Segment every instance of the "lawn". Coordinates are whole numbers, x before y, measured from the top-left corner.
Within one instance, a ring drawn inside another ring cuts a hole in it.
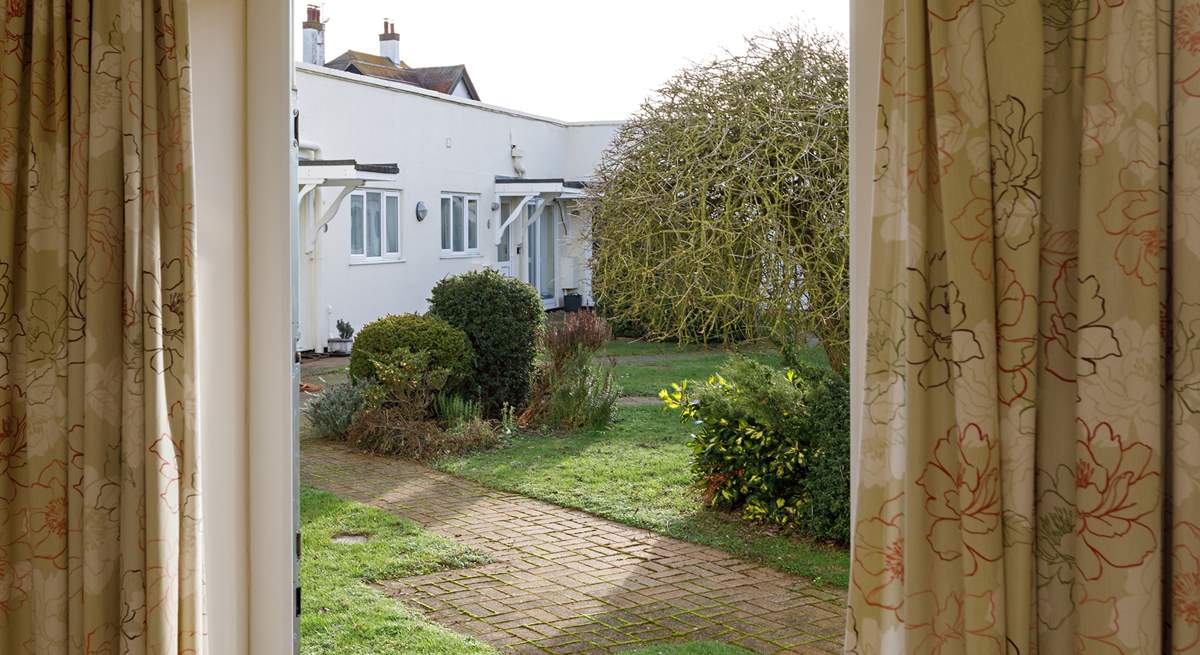
[[[616,340],[608,344],[600,354],[617,358],[617,380],[623,396],[657,396],[659,390],[681,380],[705,380],[730,356],[730,351],[696,346],[682,346],[675,344]],[[739,351],[752,359],[775,366],[781,365],[781,358],[778,352],[766,346],[750,346]],[[826,360],[821,349],[810,349],[805,352],[805,358],[815,364],[824,365]]]
[[[301,583],[303,592],[301,622],[301,653],[308,655],[361,655],[383,653],[420,653],[432,655],[495,655],[496,651],[486,644],[439,627],[368,584],[373,581],[398,578],[481,564],[483,557],[463,546],[422,530],[419,526],[381,510],[349,501],[316,489],[303,488],[300,495],[302,534]],[[333,542],[332,537],[343,534],[368,535],[367,543],[347,544]]]
[[[437,462],[440,469],[495,487],[582,510],[629,525],[640,527],[685,540],[708,545],[785,571],[840,587],[848,583],[848,556],[844,550],[811,543],[744,522],[729,514],[705,509],[689,470],[688,426],[659,406],[621,406],[616,424],[602,431],[583,431],[559,435],[526,434],[517,437],[509,447]],[[650,395],[671,382],[686,378],[700,379],[710,375],[729,353],[693,350],[662,352],[663,357],[650,362],[646,352],[630,352],[632,344],[618,344],[623,353],[617,373],[630,373],[647,391],[632,395]],[[779,357],[760,351],[754,356]],[[662,346],[646,343],[647,350]]]

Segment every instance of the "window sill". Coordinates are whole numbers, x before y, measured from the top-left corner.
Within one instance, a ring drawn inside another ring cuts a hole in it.
[[[482,257],[481,253],[476,252],[456,253],[452,253],[442,252],[440,255],[440,259],[465,259],[478,258]]]
[[[407,259],[403,258],[370,258],[368,259],[352,259],[349,263],[350,266],[370,266],[392,264],[406,263]]]

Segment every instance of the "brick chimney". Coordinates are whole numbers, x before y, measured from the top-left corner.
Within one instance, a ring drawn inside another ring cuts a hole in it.
[[[395,31],[394,24],[387,19],[384,19],[384,31],[379,35],[380,51],[380,55],[389,59],[395,64],[399,65],[400,61],[399,50],[399,35]]]
[[[325,65],[325,42],[324,25],[321,21],[321,12],[320,7],[313,5],[307,5],[307,18],[303,23],[303,62],[320,66]]]

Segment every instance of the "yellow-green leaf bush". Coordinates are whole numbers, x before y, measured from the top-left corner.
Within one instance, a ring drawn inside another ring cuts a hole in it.
[[[677,384],[659,394],[666,405],[695,427],[690,440],[693,470],[711,506],[739,511],[746,520],[772,523],[823,540],[847,543],[849,539],[849,418],[848,385],[844,377],[824,368],[799,364],[785,372],[740,356],[729,361],[722,369],[700,385]]]

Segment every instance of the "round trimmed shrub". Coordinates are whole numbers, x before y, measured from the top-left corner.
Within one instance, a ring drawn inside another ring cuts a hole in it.
[[[430,366],[447,369],[450,373],[446,384],[450,388],[458,388],[472,372],[474,353],[470,340],[463,331],[436,317],[413,314],[400,315],[389,315],[363,326],[353,344],[349,369],[352,380],[371,380],[375,378],[375,370],[371,360],[388,356],[400,348],[406,348],[414,352],[427,352],[430,357]]]
[[[504,405],[519,407],[524,403],[530,388],[538,340],[544,328],[545,315],[539,295],[530,285],[488,269],[445,278],[433,288],[430,300],[430,314],[444,320],[465,332],[475,350],[474,386],[486,415],[490,417],[498,417]]]

